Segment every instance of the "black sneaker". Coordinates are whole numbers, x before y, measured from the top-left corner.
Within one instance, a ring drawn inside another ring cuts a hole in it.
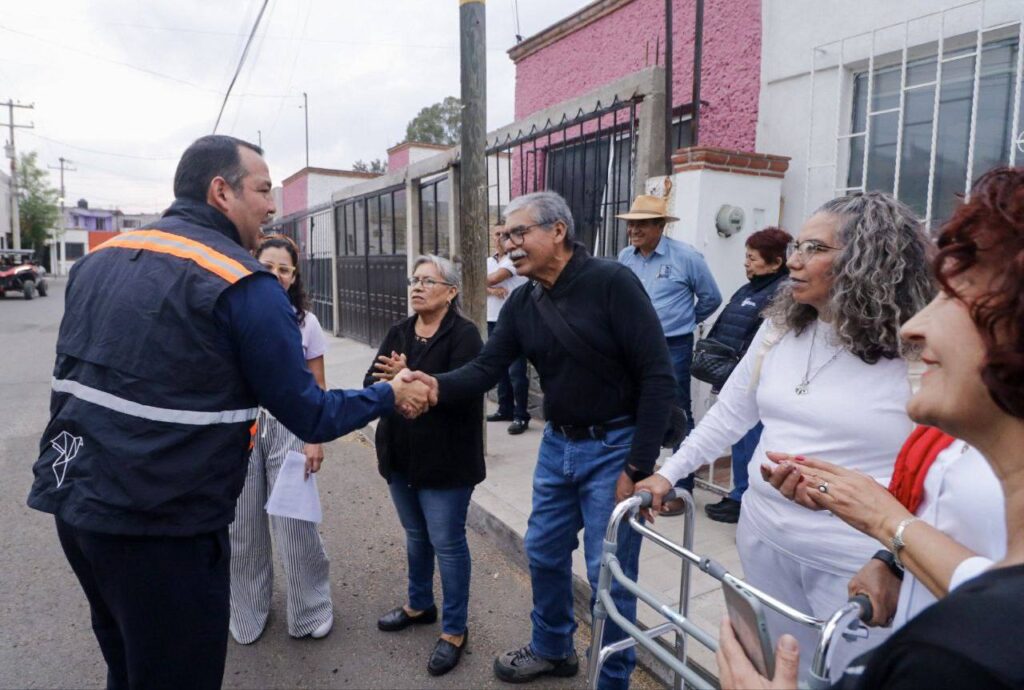
[[[486,416],[486,422],[495,422],[512,421],[514,417],[510,414],[494,413]]]
[[[529,423],[529,419],[515,419],[507,429],[507,433],[511,435],[518,435],[523,433],[528,429]]]
[[[566,659],[546,659],[538,656],[532,651],[532,645],[528,644],[521,648],[504,653],[496,658],[494,664],[494,673],[500,680],[511,683],[524,683],[532,681],[542,676],[570,677],[578,674],[579,666],[577,656],[573,650]]]
[[[741,502],[726,497],[717,503],[705,506],[705,512],[709,519],[724,523],[734,524],[738,522],[741,508]]]

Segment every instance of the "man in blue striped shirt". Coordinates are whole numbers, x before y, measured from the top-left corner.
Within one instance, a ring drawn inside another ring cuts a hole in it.
[[[616,217],[626,220],[630,244],[619,253],[618,260],[638,276],[651,300],[661,323],[669,349],[676,378],[678,404],[685,412],[689,428],[694,427],[690,388],[690,368],[696,327],[718,309],[722,301],[719,289],[702,255],[691,246],[664,235],[666,223],[679,220],[667,214],[667,203],[665,199],[649,195],[640,195],[635,200],[629,212]],[[682,513],[682,500],[668,503],[665,515],[676,515]],[[677,486],[693,491],[693,474],[679,481]]]

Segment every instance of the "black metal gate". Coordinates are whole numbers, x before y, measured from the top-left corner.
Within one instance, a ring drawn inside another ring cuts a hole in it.
[[[390,326],[407,315],[406,252],[406,195],[404,187],[396,187],[338,203],[333,209],[338,246],[337,273],[339,315],[339,333],[371,345],[378,345]]]
[[[498,219],[509,198],[544,189],[556,191],[564,197],[572,210],[578,240],[599,256],[615,256],[627,243],[625,222],[613,217],[629,209],[634,179],[638,98],[625,101],[614,100],[608,107],[598,103],[592,112],[581,109],[572,117],[565,115],[556,124],[548,120],[544,126],[492,141],[487,151],[492,224]]]
[[[265,232],[283,234],[292,238],[300,248],[299,269],[310,304],[310,309],[315,315],[325,331],[334,333],[334,294],[331,263],[335,250],[335,234],[330,205],[323,205],[284,220],[265,228]]]

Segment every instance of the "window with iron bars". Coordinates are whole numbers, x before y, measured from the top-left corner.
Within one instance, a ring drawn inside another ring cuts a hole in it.
[[[976,69],[975,46],[944,51],[941,68],[937,47],[926,57],[907,61],[904,84],[901,63],[874,68],[873,73],[863,71],[854,75],[849,162],[847,184],[851,190],[863,184],[865,189],[893,192],[923,218],[930,218],[934,227],[949,217],[965,190],[971,133],[971,118],[977,73],[977,107],[971,180],[994,167],[1007,164],[1016,139],[1011,132],[1018,71],[1018,37],[987,41],[982,45],[980,69]],[[928,187],[933,155],[932,142],[935,141],[933,190],[929,209]],[[936,88],[939,92],[937,125],[934,117]],[[868,148],[864,174],[865,144]]]
[[[586,137],[553,147],[547,153],[547,178],[550,188],[563,196],[569,204],[575,222],[578,238],[594,255],[615,257],[628,243],[625,222],[615,216],[628,210],[632,200],[632,164],[633,142],[628,130],[623,129],[617,136],[604,138],[597,136],[590,139]],[[690,115],[675,119],[669,136],[676,149],[692,145],[692,132]]]

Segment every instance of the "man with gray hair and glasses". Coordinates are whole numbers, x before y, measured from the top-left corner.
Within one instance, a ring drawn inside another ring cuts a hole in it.
[[[675,398],[675,382],[665,341],[658,317],[639,279],[627,268],[611,260],[592,258],[583,245],[575,242],[573,217],[563,197],[548,191],[519,196],[506,207],[506,227],[499,238],[519,273],[532,281],[510,296],[482,353],[465,366],[434,378],[420,372],[406,372],[402,376],[421,380],[435,388],[438,401],[447,402],[481,395],[494,385],[512,362],[524,354],[538,371],[544,395],[544,415],[547,421],[534,475],[532,508],[525,540],[533,590],[532,639],[522,647],[500,655],[493,664],[497,677],[508,682],[525,682],[544,676],[573,676],[579,671],[573,640],[576,624],[573,612],[572,553],[578,546],[578,532],[583,528],[588,580],[596,592],[603,536],[615,503],[630,495],[634,482],[651,474]],[[611,657],[603,668],[599,688],[626,688],[636,659],[631,650]],[[637,576],[640,545],[639,535],[627,527],[620,536],[619,557],[627,577]],[[635,621],[636,599],[615,583],[611,593],[620,612]],[[624,633],[609,620],[606,640],[622,639]]]

